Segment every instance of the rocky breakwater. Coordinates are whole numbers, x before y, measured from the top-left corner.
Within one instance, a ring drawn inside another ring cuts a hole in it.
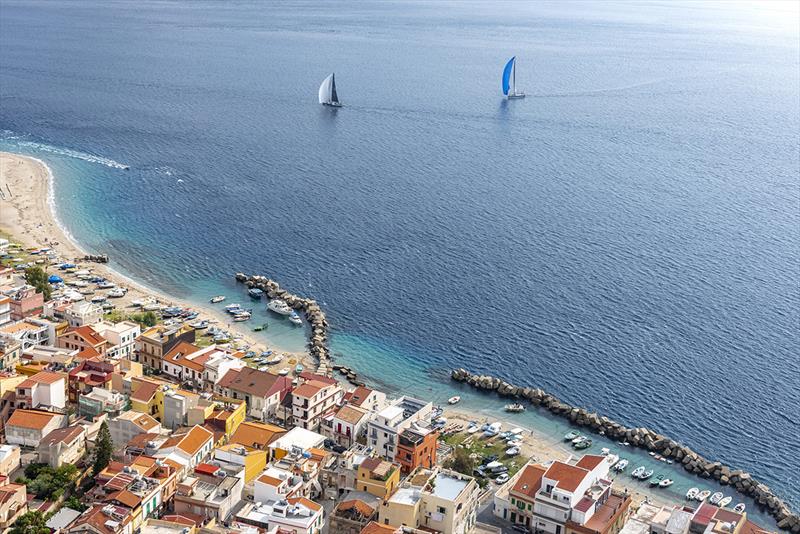
[[[286,302],[293,309],[304,315],[310,326],[310,330],[308,344],[309,352],[318,362],[317,372],[326,375],[331,375],[331,360],[328,345],[328,324],[324,313],[315,301],[295,295],[284,289],[275,281],[263,276],[254,275],[250,276],[243,273],[237,273],[235,277],[237,281],[244,284],[249,288],[257,288],[261,290],[271,299],[280,299]]]
[[[573,406],[538,388],[517,386],[493,376],[473,374],[463,369],[454,369],[451,374],[453,380],[463,382],[485,391],[493,391],[502,396],[514,398],[521,401],[526,400],[535,406],[539,406],[555,415],[566,418],[574,425],[587,428],[597,433],[619,441],[627,441],[632,445],[649,451],[653,451],[668,459],[673,459],[675,465],[682,465],[685,470],[702,478],[712,479],[734,488],[740,493],[751,497],[775,518],[780,529],[800,534],[800,516],[793,514],[787,505],[765,485],[750,474],[704,457],[690,448],[652,430],[643,427],[631,428],[608,418],[582,408]]]

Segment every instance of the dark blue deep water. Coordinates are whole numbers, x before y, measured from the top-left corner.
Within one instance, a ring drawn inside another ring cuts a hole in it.
[[[647,425],[685,442],[704,454],[751,471],[800,509],[800,340],[800,96],[797,10],[790,3],[755,7],[746,3],[409,3],[318,2],[284,3],[198,3],[0,2],[0,148],[35,155],[53,167],[60,218],[87,248],[112,254],[117,269],[199,302],[220,291],[236,293],[230,274],[238,270],[268,274],[289,288],[324,302],[334,329],[334,352],[393,390],[405,388],[441,401],[453,393],[445,372],[456,365],[535,385],[632,425]],[[506,103],[499,92],[501,66],[513,53],[519,57],[517,81],[529,98]],[[333,70],[345,108],[333,112],[315,103],[318,83]],[[496,407],[497,400],[472,395],[472,407]],[[300,333],[284,336],[283,345],[302,344]]]

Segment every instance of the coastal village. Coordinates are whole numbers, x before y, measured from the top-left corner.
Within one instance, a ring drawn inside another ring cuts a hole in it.
[[[525,446],[525,429],[459,419],[430,401],[400,394],[392,397],[359,381],[353,372],[331,363],[326,346],[327,322],[315,302],[291,296],[266,279],[241,277],[254,306],[268,306],[275,314],[297,316],[309,331],[309,355],[280,354],[230,334],[216,316],[132,294],[123,285],[102,274],[103,257],[63,258],[50,246],[28,247],[0,238],[0,487],[0,530],[14,533],[171,534],[219,533],[280,534],[498,533],[599,534],[760,534],[768,532],[748,519],[743,506],[734,509],[708,495],[672,504],[656,504],[614,483],[610,473],[626,469],[623,460],[606,450],[589,452],[585,436],[569,435],[576,453],[567,460],[534,457]],[[229,307],[232,316],[242,308]]]

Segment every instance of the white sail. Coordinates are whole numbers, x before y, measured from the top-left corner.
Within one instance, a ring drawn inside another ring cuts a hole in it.
[[[324,79],[319,89],[319,104],[331,104],[333,101],[332,95],[333,91],[333,73]]]

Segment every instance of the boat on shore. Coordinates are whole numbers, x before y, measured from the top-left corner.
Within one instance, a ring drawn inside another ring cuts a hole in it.
[[[223,295],[219,295],[211,298],[210,301],[212,303],[218,303],[222,302],[227,298]]]
[[[121,298],[125,296],[127,292],[124,288],[114,287],[106,294],[110,298]]]
[[[520,448],[515,446],[510,448],[505,451],[506,456],[515,456],[520,454]]]
[[[525,406],[520,403],[515,403],[511,404],[508,404],[504,406],[505,411],[512,413],[517,413],[524,412],[525,410]]]
[[[283,368],[277,372],[281,376],[285,376],[289,374],[290,372],[290,368],[286,367],[287,368]]]
[[[197,321],[190,323],[189,322],[189,326],[197,330],[204,329],[208,328],[209,324],[210,323],[206,320],[199,320],[201,321]]]
[[[286,302],[280,299],[273,299],[269,301],[267,306],[268,310],[279,314],[288,316],[293,312],[292,308],[288,306]]]

